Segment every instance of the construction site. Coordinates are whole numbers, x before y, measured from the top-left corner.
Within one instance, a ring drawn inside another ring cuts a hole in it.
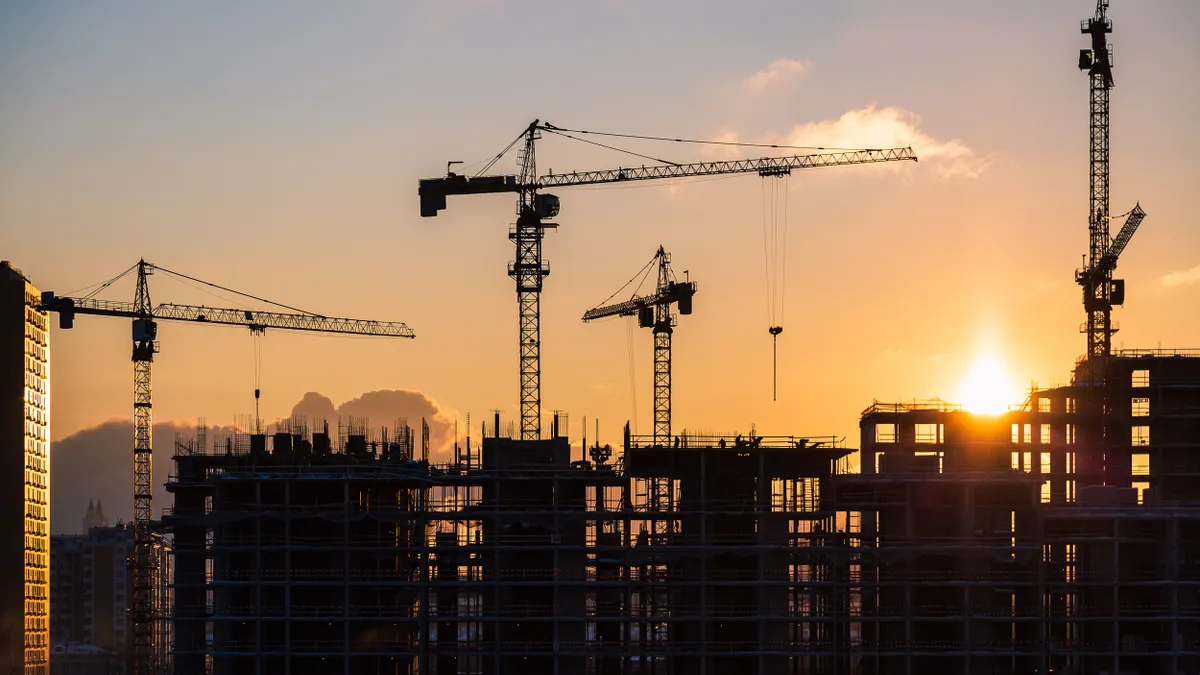
[[[142,261],[112,280],[136,275],[133,304],[43,293],[38,310],[59,314],[59,328],[71,328],[77,314],[133,320],[135,516],[130,560],[132,673],[443,675],[922,675],[933,672],[978,675],[1200,675],[1200,349],[1114,350],[1112,308],[1124,304],[1125,282],[1114,277],[1118,259],[1147,215],[1139,204],[1117,217],[1109,209],[1109,92],[1113,88],[1108,0],[1080,28],[1091,44],[1077,55],[1089,85],[1089,250],[1074,279],[1083,293],[1085,352],[1072,366],[1069,385],[1038,389],[1002,412],[984,415],[941,400],[872,403],[861,412],[856,442],[810,428],[714,434],[672,425],[672,336],[692,309],[700,286],[686,271],[677,276],[664,245],[635,276],[654,288],[627,285],[582,316],[583,322],[625,316],[653,334],[653,434],[637,434],[628,423],[616,444],[570,436],[565,413],[544,414],[541,397],[541,294],[550,269],[542,244],[561,206],[549,189],[740,173],[775,180],[801,170],[918,161],[912,148],[852,149],[791,156],[539,174],[535,144],[544,134],[686,141],[562,128],[535,120],[476,174],[425,178],[418,186],[421,216],[436,217],[453,197],[507,193],[516,197],[516,219],[507,232],[516,254],[508,265],[518,309],[519,406],[513,420],[496,413],[444,447],[432,447],[428,421],[289,418],[264,426],[259,412],[217,433],[202,423],[171,447],[170,506],[153,521],[151,372],[160,321],[242,326],[257,336],[267,329],[394,338],[415,337],[405,323],[333,318],[298,310],[265,312],[150,302],[149,276],[159,272],[258,299]],[[151,542],[169,533],[173,563],[170,617],[162,617],[151,580],[163,576]],[[510,150],[518,157],[519,176],[487,173]],[[772,347],[784,328],[770,316]]]
[[[206,443],[202,432],[176,448],[175,509],[165,517],[176,545],[175,670],[180,673],[509,673],[1006,673],[1200,673],[1200,506],[1195,499],[1199,465],[1200,352],[1117,352],[1108,359],[1105,392],[1113,412],[1102,419],[1088,413],[1095,390],[1079,384],[1035,392],[1025,406],[1000,415],[978,415],[941,402],[872,405],[861,414],[861,472],[850,473],[850,449],[833,437],[680,436],[667,444],[626,432],[619,451],[597,444],[576,458],[556,419],[546,439],[520,440],[495,419],[447,463],[430,463],[425,435],[344,427],[333,441],[328,431],[240,435]]]

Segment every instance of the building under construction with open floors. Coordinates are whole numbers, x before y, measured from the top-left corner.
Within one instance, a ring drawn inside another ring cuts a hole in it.
[[[432,461],[427,436],[398,423],[390,435],[353,419],[332,437],[327,427],[311,434],[296,420],[272,434],[238,434],[209,443],[201,435],[176,447],[175,508],[163,519],[174,534],[176,672],[408,673],[421,674],[573,673],[640,675],[751,673],[885,675],[928,673],[1200,674],[1200,357],[1200,353],[1123,352],[1110,358],[1102,377],[1080,372],[1071,386],[1033,391],[1024,406],[998,415],[977,415],[945,403],[874,404],[862,413],[860,470],[850,472],[852,450],[834,438],[681,434],[666,444],[626,432],[619,453],[607,445],[573,450],[557,417],[546,440],[517,440],[496,419],[442,461]]]
[[[838,578],[845,541],[821,498],[835,475],[847,469],[849,451],[832,438],[682,435],[668,447],[626,433],[623,457],[613,459],[611,446],[591,448],[589,459],[575,458],[557,420],[549,439],[523,442],[499,433],[498,418],[477,447],[459,448],[450,463],[428,463],[427,447],[402,425],[392,439],[350,425],[335,443],[326,430],[309,435],[296,423],[287,434],[237,435],[208,444],[202,435],[177,447],[176,472],[168,486],[176,505],[164,519],[174,535],[176,564],[175,665],[178,673],[306,672],[467,674],[472,673],[820,673],[850,666],[846,581]]]
[[[995,416],[974,415],[941,402],[870,406],[862,415],[861,473],[835,477],[833,504],[849,527],[850,579],[859,672],[870,673],[1200,673],[1200,419],[1200,352],[1131,351],[1114,354],[1098,374],[1078,368],[1073,385],[1033,392],[1023,408]]]

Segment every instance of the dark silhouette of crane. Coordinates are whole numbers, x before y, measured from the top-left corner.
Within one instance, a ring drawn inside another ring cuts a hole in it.
[[[152,362],[159,349],[157,321],[177,321],[246,327],[253,333],[260,334],[268,328],[327,333],[409,338],[415,337],[413,331],[403,323],[327,317],[307,312],[285,313],[216,308],[195,305],[163,304],[155,307],[151,304],[148,277],[156,270],[272,304],[259,298],[161,268],[141,260],[137,264],[93,291],[93,295],[136,269],[137,278],[134,303],[97,300],[89,296],[80,298],[56,296],[52,290],[42,293],[41,309],[59,313],[59,328],[72,329],[76,315],[92,315],[132,319],[133,326],[134,400],[135,537],[134,555],[130,563],[132,586],[133,664],[136,675],[147,675],[159,671],[161,664],[154,663],[154,615],[152,582],[155,562],[152,553]],[[256,407],[259,392],[255,389]]]
[[[560,202],[557,196],[541,191],[552,188],[745,173],[766,176],[788,175],[791,170],[900,161],[916,161],[917,157],[910,148],[845,150],[825,153],[729,161],[690,163],[673,163],[662,161],[657,165],[590,171],[537,175],[535,154],[536,142],[544,131],[580,141],[576,135],[589,134],[686,143],[713,143],[688,139],[651,137],[566,129],[534,120],[523,132],[473,176],[458,175],[448,170],[455,162],[448,163],[446,177],[419,180],[420,214],[425,217],[435,216],[447,207],[447,197],[453,195],[512,193],[517,195],[517,221],[508,234],[516,249],[515,260],[509,264],[508,273],[515,280],[519,314],[521,439],[535,440],[541,437],[540,376],[540,294],[550,269],[541,252],[546,230],[557,228],[557,224],[544,221],[559,214]],[[484,175],[498,159],[519,145],[520,175]],[[746,143],[721,143],[727,145],[779,148],[797,147]]]
[[[1114,85],[1111,50],[1106,40],[1114,27],[1106,14],[1110,0],[1097,0],[1095,17],[1082,21],[1081,32],[1091,37],[1091,48],[1080,50],[1078,64],[1080,69],[1088,72],[1090,79],[1090,177],[1089,248],[1085,267],[1076,273],[1076,281],[1083,287],[1083,299],[1087,320],[1081,331],[1088,335],[1087,357],[1093,382],[1110,354],[1112,336],[1118,329],[1111,319],[1112,306],[1123,305],[1125,292],[1123,280],[1112,278],[1119,257],[1146,215],[1138,203],[1130,212],[1123,226],[1115,238],[1111,237],[1109,204],[1110,190],[1109,160],[1110,156],[1110,91]]]
[[[654,441],[656,445],[668,446],[671,436],[671,408],[672,334],[678,318],[671,313],[671,305],[676,304],[681,315],[692,314],[692,302],[698,286],[689,279],[681,282],[676,279],[670,265],[670,255],[660,246],[653,259],[642,269],[646,270],[657,263],[657,281],[655,294],[636,297],[614,304],[605,304],[589,310],[581,317],[584,322],[614,316],[637,316],[640,327],[653,329],[654,339]]]

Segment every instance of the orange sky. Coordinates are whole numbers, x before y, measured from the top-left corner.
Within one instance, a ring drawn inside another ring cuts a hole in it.
[[[420,1],[404,7],[236,5],[217,15],[119,2],[107,8],[0,9],[0,251],[42,287],[63,293],[106,279],[142,257],[170,268],[321,313],[409,322],[418,339],[396,341],[267,334],[262,369],[264,418],[286,415],[306,391],[320,391],[336,404],[380,388],[423,391],[454,415],[517,414],[516,305],[509,277],[511,197],[457,198],[436,220],[417,217],[416,180],[443,173],[446,160],[480,161],[504,146],[535,116],[565,127],[679,136],[852,145],[911,144],[923,160],[916,165],[802,171],[790,180],[785,331],[780,338],[780,395],[772,404],[762,234],[762,184],[757,177],[668,185],[562,190],[561,228],[546,239],[551,270],[543,303],[543,408],[569,411],[575,436],[582,416],[600,417],[607,441],[633,416],[628,329],[622,319],[585,326],[578,316],[614,291],[664,245],[700,285],[693,316],[683,317],[675,336],[675,427],[730,430],[855,436],[858,413],[874,399],[951,398],[979,352],[996,352],[1018,383],[1062,384],[1082,347],[1080,294],[1071,277],[1086,247],[1087,78],[1075,69],[1079,21],[1093,12],[1092,2],[865,2],[850,8],[765,3],[564,5],[538,14],[536,49],[516,33],[524,2],[470,1],[454,12]],[[1199,341],[1200,243],[1194,209],[1198,45],[1186,31],[1200,16],[1192,0],[1114,2],[1117,89],[1113,93],[1113,211],[1125,212],[1139,199],[1149,215],[1117,271],[1129,284],[1119,345],[1195,347]],[[156,420],[227,422],[254,409],[252,340],[240,330],[164,324],[154,375]],[[129,327],[125,322],[84,317],[52,337],[53,439],[130,413]],[[611,167],[637,160],[549,137],[542,146],[540,167],[557,171]],[[651,334],[637,329],[632,337],[638,427],[650,431]],[[154,301],[229,303],[159,276],[152,279]],[[679,162],[713,157],[693,148],[626,145]],[[101,297],[133,299],[128,283]]]

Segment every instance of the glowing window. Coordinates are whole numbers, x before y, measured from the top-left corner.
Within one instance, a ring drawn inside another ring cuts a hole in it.
[[[1132,372],[1131,383],[1132,387],[1137,388],[1142,388],[1150,386],[1150,374],[1149,370],[1135,370]]]
[[[1012,438],[1011,443],[1017,444],[1021,442],[1020,429],[1020,425],[1015,423],[1011,424]]]
[[[1022,453],[1023,468],[1026,473],[1032,473],[1032,454],[1033,453],[1029,452]]]
[[[1047,474],[1051,473],[1051,453],[1043,452],[1040,457],[1040,472],[1043,474]]]
[[[896,424],[875,424],[875,443],[896,443]]]
[[[1038,413],[1047,413],[1051,412],[1051,402],[1049,398],[1038,398]]]
[[[1131,474],[1135,476],[1146,476],[1150,475],[1150,455],[1147,453],[1135,453],[1131,455]]]
[[[1041,503],[1050,503],[1051,499],[1051,484],[1049,480],[1042,483],[1041,490]]]
[[[1137,502],[1139,505],[1144,503],[1146,491],[1150,488],[1150,482],[1132,482],[1132,487],[1137,490]]]
[[[1149,398],[1133,398],[1131,401],[1131,415],[1134,417],[1147,417],[1150,413],[1150,402]]]
[[[1051,424],[1041,424],[1039,431],[1039,443],[1044,444],[1050,443],[1051,435]]]
[[[1072,444],[1076,443],[1076,426],[1073,424],[1067,424],[1065,431],[1065,442],[1068,444]]]
[[[1144,447],[1150,445],[1150,426],[1135,426],[1131,428],[1131,444],[1136,447]]]
[[[922,443],[933,444],[942,442],[943,436],[942,424],[915,424],[915,443]]]

